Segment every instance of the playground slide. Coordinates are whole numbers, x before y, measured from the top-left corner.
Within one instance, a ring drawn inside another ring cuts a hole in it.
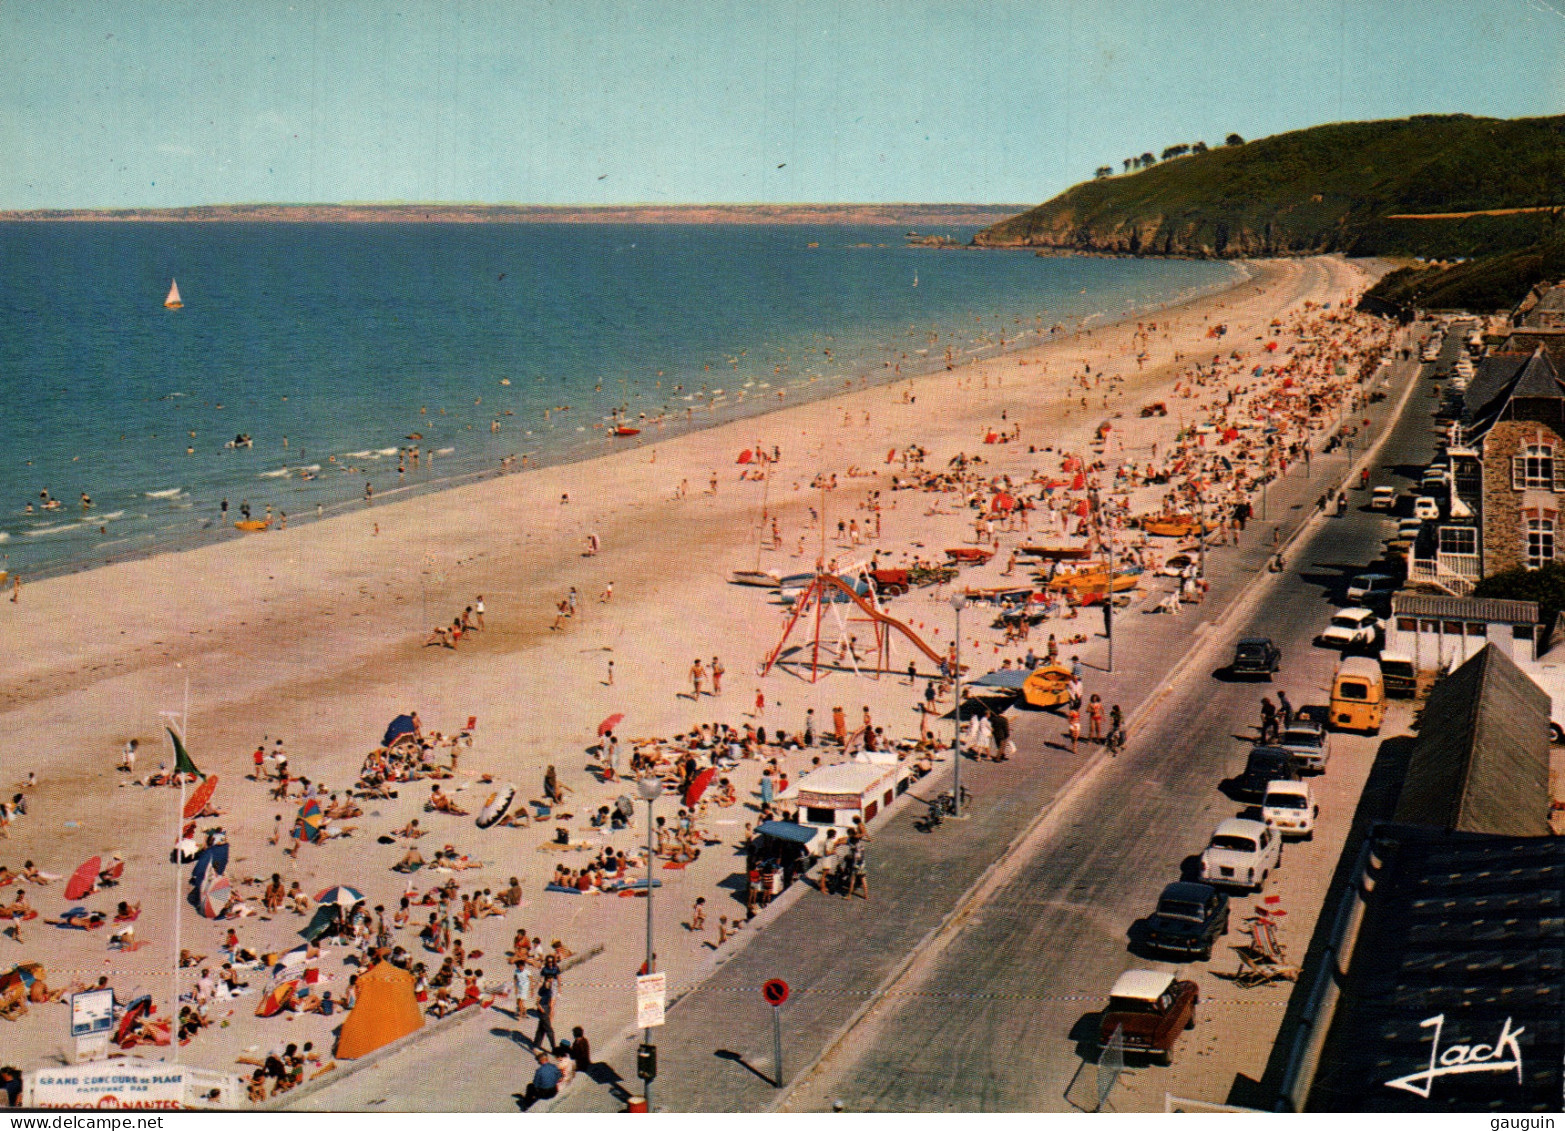
[[[827,575],[825,580],[846,594],[853,603],[872,620],[883,624],[899,632],[905,637],[929,659],[937,665],[943,665],[946,658],[934,650],[916,633],[904,623],[877,609],[835,575]]]

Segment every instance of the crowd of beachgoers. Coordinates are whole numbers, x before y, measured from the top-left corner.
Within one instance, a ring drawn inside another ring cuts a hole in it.
[[[1150,612],[1201,600],[1200,557],[1271,532],[1255,528],[1266,484],[1325,445],[1352,439],[1390,338],[1390,327],[1348,309],[1300,303],[1260,325],[1224,325],[1209,314],[1185,335],[1156,394],[1139,400],[1143,365],[1168,338],[1168,322],[1139,322],[1119,357],[1012,359],[993,421],[964,435],[913,432],[878,466],[812,467],[777,436],[760,436],[742,474],[792,502],[761,517],[760,539],[780,571],[908,570],[914,589],[886,605],[947,660],[914,654],[871,682],[866,625],[828,633],[825,700],[797,694],[806,649],[785,649],[766,678],[755,674],[777,640],[738,640],[717,620],[684,626],[705,640],[698,659],[652,687],[599,658],[583,678],[626,695],[620,719],[582,704],[553,748],[516,750],[490,733],[488,699],[438,700],[410,681],[397,718],[359,717],[359,752],[300,756],[282,737],[294,719],[254,718],[246,753],[192,743],[187,766],[163,735],[121,754],[117,785],[188,799],[219,777],[194,813],[122,835],[154,846],[129,868],[112,856],[68,899],[80,863],[30,828],[42,797],[52,819],[70,808],[35,775],[0,812],[0,830],[30,858],[0,879],[21,895],[7,902],[6,956],[39,969],[8,984],[2,1013],[21,1027],[64,1025],[47,1002],[108,977],[118,996],[117,1047],[188,1045],[188,1060],[245,1074],[256,1101],[331,1071],[333,1032],[356,1003],[356,978],[379,961],[407,969],[430,1021],[492,1009],[510,1015],[522,1043],[557,1056],[562,1073],[591,1065],[589,1037],[604,1043],[631,1019],[603,1011],[603,986],[625,987],[642,956],[625,939],[650,891],[679,927],[661,930],[655,966],[698,979],[716,952],[742,944],[746,925],[795,881],[874,904],[862,877],[876,822],[843,827],[813,859],[782,861],[760,826],[799,821],[798,782],[845,759],[897,762],[915,779],[949,766],[954,662],[932,600],[965,589],[988,615],[970,617],[959,655],[964,679],[1003,667],[1065,664],[1098,628],[1083,610],[1106,599],[1101,587],[1069,582],[1103,560],[1136,583],[1119,596]],[[486,637],[529,616],[499,600],[455,596],[462,613],[433,632],[414,664],[485,656]],[[567,648],[593,622],[621,616],[610,584],[590,606],[566,596],[538,647]],[[1082,689],[1078,662],[1072,699],[1059,710],[1062,737],[1099,722],[1111,688]],[[156,862],[167,855],[186,862],[177,981],[166,872]],[[1007,757],[1004,728],[973,720],[965,756]],[[1032,378],[1060,398],[1043,419],[1030,403]],[[640,798],[644,781],[661,785],[653,810]],[[934,379],[989,383],[988,375],[958,374]],[[756,588],[750,600],[775,605],[775,591]],[[587,555],[611,557],[593,532]],[[713,472],[708,493],[732,489]],[[942,543],[980,553],[942,555]]]

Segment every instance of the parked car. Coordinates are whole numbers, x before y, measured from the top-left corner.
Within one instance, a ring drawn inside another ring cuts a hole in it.
[[[1245,767],[1241,774],[1228,783],[1229,792],[1235,799],[1255,801],[1260,799],[1271,780],[1293,780],[1299,777],[1299,764],[1292,752],[1278,745],[1259,745],[1252,748],[1247,758]]]
[[[1379,658],[1385,692],[1388,697],[1411,698],[1416,694],[1417,676],[1412,657],[1406,654],[1386,651],[1382,651]]]
[[[1286,751],[1293,757],[1296,768],[1301,771],[1324,772],[1330,755],[1330,740],[1329,733],[1323,723],[1310,718],[1296,717],[1293,721],[1281,731],[1275,745]],[[1324,716],[1327,712],[1325,708],[1318,708]]]
[[[1231,673],[1248,675],[1255,674],[1264,675],[1269,680],[1273,674],[1279,670],[1281,661],[1281,651],[1269,637],[1244,637],[1237,642],[1234,657],[1230,667]]]
[[[1425,521],[1438,520],[1440,516],[1440,509],[1436,500],[1426,495],[1421,495],[1415,499],[1413,507],[1413,516]]]
[[[1262,802],[1262,818],[1265,824],[1274,829],[1283,837],[1312,838],[1318,811],[1310,785],[1301,781],[1274,781],[1268,786]]]
[[[1281,839],[1278,833],[1263,822],[1241,818],[1228,818],[1218,826],[1200,860],[1200,876],[1208,883],[1254,891],[1261,891],[1270,872],[1281,864]]]
[[[1396,491],[1394,487],[1388,486],[1377,486],[1373,488],[1369,505],[1371,509],[1388,512],[1394,509],[1396,501]]]
[[[1193,955],[1204,961],[1210,959],[1215,940],[1227,933],[1229,922],[1229,896],[1208,885],[1186,882],[1174,882],[1163,889],[1155,910],[1146,921],[1145,945],[1152,949],[1184,955]]]
[[[1319,642],[1329,647],[1348,648],[1364,647],[1373,648],[1382,633],[1381,622],[1372,609],[1360,607],[1342,609],[1331,618],[1327,627],[1318,638]]]
[[[1180,1032],[1194,1027],[1195,1008],[1200,998],[1195,982],[1175,979],[1168,971],[1130,970],[1119,976],[1111,990],[1108,1005],[1100,1016],[1100,1042],[1107,1047],[1117,1029],[1121,1034],[1126,1051],[1147,1053],[1155,1062],[1165,1066],[1171,1063],[1173,1047]]]
[[[1373,602],[1382,602],[1388,600],[1399,587],[1397,579],[1389,574],[1374,572],[1369,572],[1354,576],[1350,581],[1345,596],[1350,605],[1361,608]]]

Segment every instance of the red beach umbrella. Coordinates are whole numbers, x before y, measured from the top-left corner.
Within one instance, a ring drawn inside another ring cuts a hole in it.
[[[709,767],[700,771],[685,792],[683,803],[687,808],[695,805],[711,782],[715,774],[715,770]]]
[[[995,495],[991,503],[991,512],[1008,513],[1015,509],[1016,499],[1010,494],[1003,491]]]
[[[597,729],[598,736],[605,736],[622,722],[625,717],[623,713],[616,713],[611,715],[601,721]]]
[[[753,452],[749,449],[745,449],[737,456],[736,464],[746,464],[750,463],[753,457]]]
[[[94,856],[80,866],[72,875],[65,888],[64,897],[67,901],[74,901],[82,898],[94,889],[101,870],[101,861],[99,856]]]
[[[187,801],[183,811],[183,818],[187,820],[194,818],[203,811],[212,797],[218,782],[218,775],[210,775],[205,779]]]

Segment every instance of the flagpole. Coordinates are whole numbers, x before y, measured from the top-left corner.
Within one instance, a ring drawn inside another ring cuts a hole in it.
[[[172,985],[172,1006],[170,1016],[170,1063],[179,1063],[179,991],[182,933],[183,868],[179,853],[186,798],[186,781],[176,751],[175,772],[179,780],[180,798],[176,813],[174,863],[174,915]],[[185,672],[183,704],[180,719],[180,739],[188,745],[188,718],[190,695],[189,673]],[[183,668],[183,664],[178,662],[177,667]]]

